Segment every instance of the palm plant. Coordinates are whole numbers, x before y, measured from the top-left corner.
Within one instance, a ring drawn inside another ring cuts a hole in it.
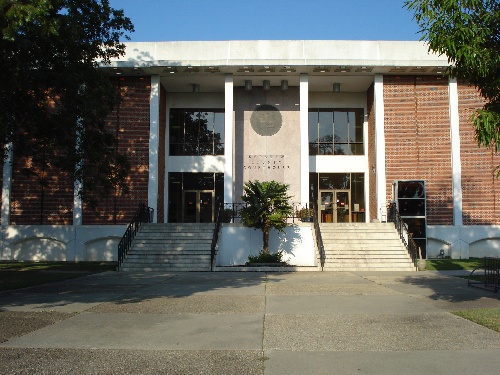
[[[270,230],[274,228],[283,233],[287,224],[285,219],[293,214],[293,208],[289,201],[290,197],[287,193],[289,185],[273,181],[261,182],[256,180],[245,183],[244,188],[244,194],[241,198],[247,205],[241,211],[242,222],[246,226],[262,230],[263,238],[263,246],[262,253],[269,254],[269,238]]]

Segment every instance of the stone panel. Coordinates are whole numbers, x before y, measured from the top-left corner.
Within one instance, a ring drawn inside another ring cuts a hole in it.
[[[251,91],[246,91],[240,87],[234,88],[235,132],[235,200],[239,201],[243,191],[243,183],[252,180],[268,181],[273,180],[290,185],[289,195],[293,196],[292,201],[300,202],[300,130],[299,99],[299,87],[292,87],[284,91],[279,88],[273,87],[268,91],[264,91],[261,87],[254,87]]]

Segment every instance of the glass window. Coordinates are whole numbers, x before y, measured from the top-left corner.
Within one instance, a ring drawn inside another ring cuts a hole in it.
[[[349,110],[343,109],[309,109],[309,155],[364,155],[363,138],[363,122],[364,124],[363,109],[357,109]]]
[[[340,112],[335,110],[334,115],[334,141],[337,143],[347,143],[349,138],[348,129],[349,122],[348,121],[348,113],[344,111]]]
[[[333,112],[329,111],[320,111],[319,114],[318,139],[319,143],[318,146],[318,150],[320,155],[333,155]]]
[[[220,155],[224,154],[224,130],[225,122],[223,109],[214,110],[171,109],[170,114],[170,155]]]
[[[350,189],[350,173],[321,173],[319,177],[319,190],[330,189]]]

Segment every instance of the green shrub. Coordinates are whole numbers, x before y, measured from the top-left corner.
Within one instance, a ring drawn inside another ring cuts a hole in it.
[[[267,253],[261,250],[258,255],[254,256],[250,255],[248,258],[248,262],[251,263],[282,263],[283,261],[283,253],[284,252],[280,251],[277,253]]]

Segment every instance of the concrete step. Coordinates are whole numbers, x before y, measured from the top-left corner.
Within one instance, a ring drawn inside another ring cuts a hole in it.
[[[340,224],[321,224],[321,232],[325,253],[325,263],[324,270],[339,271],[361,271],[374,270],[378,271],[387,270],[396,270],[413,271],[415,268],[392,223],[342,223]]]
[[[415,267],[359,267],[333,267],[325,265],[322,271],[326,271],[349,272],[363,272],[372,271],[377,272],[388,271],[392,272],[401,271],[416,271]]]
[[[200,271],[210,271],[211,245],[213,234],[214,224],[193,224],[146,224],[141,227],[133,242],[132,246],[121,268],[122,271],[153,271],[158,272],[173,271],[177,272]]]
[[[204,272],[212,270],[209,266],[201,266],[197,267],[192,265],[186,266],[163,266],[165,265],[154,267],[156,266],[136,266],[126,265],[121,268],[121,271],[128,272]]]
[[[325,255],[326,259],[368,259],[397,259],[408,260],[410,259],[407,255],[403,254],[373,254],[369,253],[365,254],[332,254],[326,253]]]

